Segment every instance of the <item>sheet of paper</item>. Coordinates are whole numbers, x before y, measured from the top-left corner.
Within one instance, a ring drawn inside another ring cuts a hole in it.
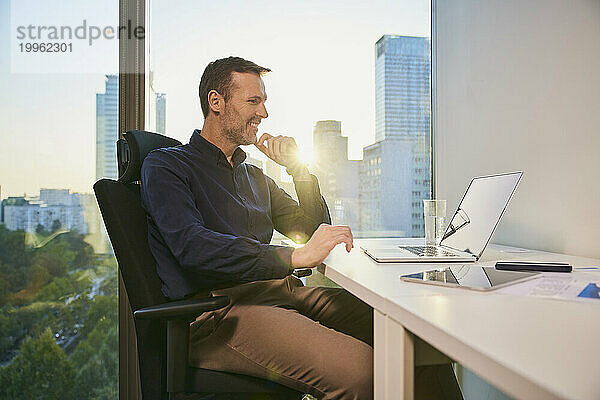
[[[573,274],[544,273],[542,277],[499,289],[497,292],[505,294],[527,296],[532,296],[564,300],[594,303],[600,305],[600,274],[581,273]]]

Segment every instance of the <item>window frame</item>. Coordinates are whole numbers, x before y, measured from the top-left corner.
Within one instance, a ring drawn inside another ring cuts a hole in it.
[[[144,99],[145,93],[147,46],[148,41],[145,34],[143,38],[137,38],[133,40],[119,38],[119,105],[118,116],[119,138],[128,130],[144,130],[145,124],[145,104]],[[118,308],[119,322],[119,348],[118,352],[119,360],[119,400],[125,400],[142,399],[139,372],[137,346],[137,341],[132,311],[120,271],[119,272]],[[119,26],[126,26],[130,20],[132,26],[141,27],[147,32],[146,25],[148,18],[147,10],[148,2],[144,0],[119,0]]]

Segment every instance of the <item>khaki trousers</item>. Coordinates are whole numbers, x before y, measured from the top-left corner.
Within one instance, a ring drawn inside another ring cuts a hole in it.
[[[252,282],[229,288],[213,290],[212,295],[230,295],[231,305],[216,311],[203,314],[191,324],[189,364],[201,368],[245,374],[271,380],[324,400],[337,399],[343,400],[373,399],[373,309],[344,289],[320,287],[305,287],[300,280],[292,275],[282,279]],[[435,385],[429,385],[427,373],[416,373],[417,380],[424,380],[429,392],[427,398],[444,398],[436,395]]]

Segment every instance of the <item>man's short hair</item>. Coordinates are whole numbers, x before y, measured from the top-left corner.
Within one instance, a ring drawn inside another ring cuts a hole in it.
[[[209,112],[208,99],[208,94],[211,90],[215,90],[224,97],[225,101],[229,99],[232,82],[231,72],[248,73],[254,73],[261,76],[272,70],[268,68],[260,66],[252,62],[239,57],[229,57],[216,60],[208,64],[203,73],[199,86],[199,94],[202,111],[205,118],[207,117]]]

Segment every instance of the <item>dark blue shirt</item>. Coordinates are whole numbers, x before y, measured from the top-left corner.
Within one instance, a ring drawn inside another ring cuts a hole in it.
[[[290,264],[293,247],[269,245],[274,229],[293,239],[307,240],[322,223],[331,223],[326,203],[321,195],[316,177],[306,174],[304,179],[293,177],[300,205],[258,168],[245,163],[246,154],[238,147],[232,157],[233,168],[221,150],[202,137],[199,130],[195,130],[189,144],[152,151],[144,160],[141,172],[141,188],[142,204],[148,215],[148,232],[150,249],[156,260],[158,273],[163,283],[163,292],[169,299],[178,299],[198,292],[250,281],[282,278],[291,273]]]

